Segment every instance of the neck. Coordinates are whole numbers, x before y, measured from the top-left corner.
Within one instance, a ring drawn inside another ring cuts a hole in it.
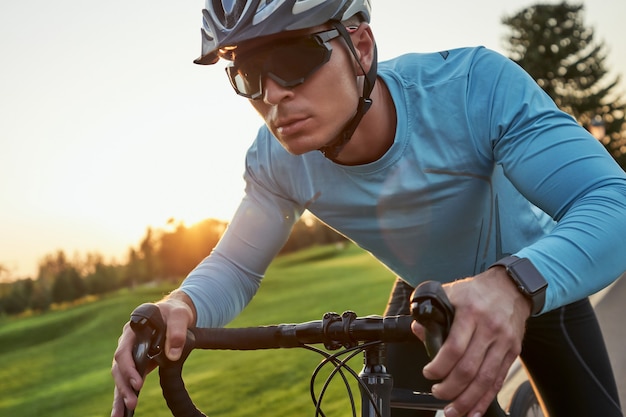
[[[372,106],[362,119],[350,140],[335,159],[335,162],[345,165],[360,165],[376,161],[386,153],[393,143],[396,127],[396,115],[395,106],[388,89],[382,80],[378,78],[371,95],[373,102]]]

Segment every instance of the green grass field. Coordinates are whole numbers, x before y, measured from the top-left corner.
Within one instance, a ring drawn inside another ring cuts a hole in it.
[[[156,301],[173,288],[162,286],[123,291],[90,303],[38,316],[0,321],[0,416],[39,417],[109,417],[113,388],[110,367],[112,356],[122,327],[133,308],[144,302]],[[296,322],[321,319],[323,312],[353,310],[360,315],[382,314],[394,276],[369,255],[351,245],[343,250],[328,246],[315,248],[279,258],[273,263],[257,296],[231,326],[246,326]],[[184,379],[195,403],[211,417],[228,416],[246,417],[314,415],[314,411],[309,394],[309,377],[321,357],[305,349],[248,352],[194,351],[185,364]],[[149,374],[135,416],[165,417],[171,415],[161,395],[157,372]],[[329,417],[350,415],[344,388],[336,384],[324,401],[324,410]],[[360,359],[354,365],[358,371]]]

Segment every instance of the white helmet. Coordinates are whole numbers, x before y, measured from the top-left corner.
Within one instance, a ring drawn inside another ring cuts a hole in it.
[[[369,22],[371,10],[370,0],[205,0],[205,9],[203,9],[202,48],[201,56],[193,62],[199,64],[208,65],[216,63],[219,59],[217,53],[218,49],[228,46],[234,46],[243,41],[287,31],[311,28],[332,21],[344,21],[356,15],[360,15],[361,20]]]

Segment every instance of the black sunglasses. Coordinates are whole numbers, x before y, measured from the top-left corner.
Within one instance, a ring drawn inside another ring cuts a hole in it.
[[[236,57],[226,69],[229,80],[238,95],[254,100],[261,98],[263,91],[263,79],[267,76],[284,88],[292,88],[301,84],[330,59],[332,48],[329,42],[342,34],[336,29],[331,29],[313,34],[272,43]]]

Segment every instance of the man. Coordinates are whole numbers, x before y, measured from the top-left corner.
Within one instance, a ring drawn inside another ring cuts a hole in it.
[[[483,48],[462,49],[432,54],[411,54],[377,65],[375,41],[370,26],[370,0],[207,1],[204,16],[202,56],[195,63],[212,65],[221,58],[228,62],[227,73],[235,92],[247,98],[265,121],[246,157],[246,194],[217,248],[185,279],[180,288],[158,304],[167,325],[166,353],[171,360],[178,359],[188,326],[223,326],[239,313],[254,295],[267,267],[286,240],[295,221],[305,209],[370,252],[400,277],[394,286],[386,314],[407,314],[411,289],[428,278],[448,283],[444,287],[457,312],[451,332],[439,355],[422,370],[408,368],[424,350],[418,345],[390,346],[390,368],[397,385],[423,390],[432,387],[434,395],[450,402],[444,411],[447,417],[482,415],[501,387],[509,367],[519,354],[551,416],[580,415],[621,416],[616,387],[597,321],[586,297],[612,282],[626,269],[626,259],[617,255],[626,249],[626,175],[595,140],[567,114],[561,113],[530,77],[511,61]],[[129,355],[134,337],[127,324],[120,339],[112,371],[116,383],[113,416],[121,416],[124,404],[134,409],[142,382]],[[399,410],[394,416],[427,416],[433,414]],[[421,337],[422,329],[414,323],[414,332]]]

